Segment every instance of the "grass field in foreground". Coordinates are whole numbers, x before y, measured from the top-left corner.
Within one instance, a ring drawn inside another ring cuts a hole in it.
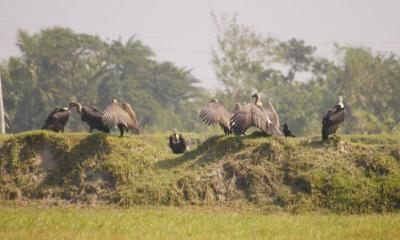
[[[34,206],[27,207],[21,206],[10,206],[6,205],[0,206],[0,239],[338,239],[397,239],[400,235],[400,214],[370,215],[335,215],[305,214],[297,215],[281,214],[265,215],[253,212],[241,212],[225,211],[221,209],[197,208],[184,209],[178,208],[151,208],[141,207],[125,209],[106,207],[99,208],[95,207],[86,208],[64,207],[47,208]]]

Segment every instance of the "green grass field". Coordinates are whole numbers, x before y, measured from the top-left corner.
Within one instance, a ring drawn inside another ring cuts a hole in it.
[[[235,211],[226,209],[214,208],[136,207],[127,209],[106,207],[89,207],[79,208],[75,206],[50,208],[41,206],[16,206],[12,204],[3,204],[0,208],[0,239],[189,239],[326,239],[397,239],[400,235],[400,214],[368,215],[343,215],[310,213],[297,215],[283,214],[266,215],[252,211]]]

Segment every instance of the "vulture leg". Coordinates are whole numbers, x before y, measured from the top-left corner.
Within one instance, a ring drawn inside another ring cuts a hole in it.
[[[118,126],[118,127],[120,131],[120,137],[123,137],[124,133],[124,131],[125,127],[121,124],[119,125]]]

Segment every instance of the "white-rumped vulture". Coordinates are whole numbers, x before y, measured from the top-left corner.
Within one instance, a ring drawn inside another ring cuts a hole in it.
[[[187,142],[183,136],[182,135],[182,134],[177,135],[177,133],[176,129],[173,129],[173,133],[170,135],[169,140],[169,146],[174,154],[178,154],[186,152],[188,148]]]
[[[120,103],[115,99],[113,99],[113,102],[104,110],[102,119],[104,124],[110,129],[116,126],[119,128],[121,137],[129,130],[136,134],[139,134],[138,122],[136,116],[135,112],[129,104],[125,102]]]
[[[287,137],[296,137],[291,131],[289,128],[287,123],[285,122],[283,125],[283,132],[286,138]]]
[[[215,124],[219,124],[220,126],[224,131],[225,135],[227,135],[231,133],[230,127],[229,122],[230,124],[230,119],[233,115],[236,112],[240,110],[242,106],[238,103],[235,104],[235,108],[233,112],[228,111],[221,103],[219,103],[218,99],[213,99],[212,101],[207,104],[200,110],[199,115],[200,120],[207,125]]]
[[[321,130],[322,136],[322,140],[324,141],[328,140],[330,134],[335,134],[340,124],[344,121],[345,117],[345,109],[342,96],[339,96],[338,104],[329,109],[326,113],[322,120],[322,132]]]
[[[103,132],[108,133],[110,132],[110,128],[109,128],[103,123],[102,119],[103,113],[92,107],[88,106],[84,106],[84,107],[78,102],[72,101],[69,106],[71,108],[75,107],[77,111],[81,116],[81,120],[87,123],[90,127],[89,132],[92,132],[93,128]]]
[[[276,135],[280,136],[283,135],[279,128],[280,128],[279,116],[273,106],[269,101],[266,108],[264,108],[262,103],[258,94],[255,94],[251,96],[256,99],[254,103],[250,103],[243,107],[232,116],[230,120],[230,127],[232,132],[236,135],[241,135],[245,134],[246,130],[253,126],[258,128],[264,132],[264,133]]]
[[[56,108],[50,113],[49,113],[44,125],[43,125],[42,129],[49,130],[56,132],[64,132],[64,129],[69,119],[69,117],[71,112],[69,108],[65,107],[61,108]]]

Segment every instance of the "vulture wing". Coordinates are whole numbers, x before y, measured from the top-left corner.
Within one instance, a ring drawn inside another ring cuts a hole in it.
[[[335,133],[339,125],[339,124],[343,122],[345,118],[345,109],[330,109],[326,114],[323,119],[322,124],[323,124],[322,129],[322,133],[323,139],[327,139],[329,135],[330,134]]]
[[[129,128],[137,133],[139,133],[138,126],[138,122],[136,116],[136,115],[133,109],[129,103],[124,102],[122,103],[121,104],[121,108],[126,112],[127,112],[130,117],[132,121],[132,125],[129,126]]]
[[[45,125],[50,124],[53,118],[54,118],[54,114],[59,111],[60,111],[60,108],[56,108],[52,110],[53,111],[49,113],[45,121]],[[45,128],[45,126],[42,127]]]
[[[327,117],[330,122],[334,124],[338,124],[344,121],[345,115],[345,109],[340,109],[332,112],[328,112],[327,115]]]
[[[219,123],[225,130],[229,130],[229,122],[232,115],[224,106],[216,102],[210,102],[201,109],[199,113],[199,117],[201,121],[208,125],[214,124],[215,123]]]
[[[99,119],[97,120],[102,121],[103,113],[99,112],[98,110],[94,108],[89,106],[86,106],[82,108],[81,119],[83,121],[91,121],[87,119],[89,118],[94,119]]]
[[[247,129],[254,126],[260,129],[266,133],[268,128],[268,123],[272,121],[270,119],[264,110],[257,106],[253,104],[249,104],[243,108],[235,113],[232,117],[230,121],[230,125],[233,132],[238,135],[244,134]]]
[[[60,128],[63,128],[67,122],[69,118],[70,114],[70,110],[65,110],[61,108],[55,108],[47,117],[43,126],[42,129],[47,129],[57,131],[62,129]]]
[[[276,135],[281,136],[283,135],[281,130],[280,129],[280,123],[279,116],[273,105],[269,102],[268,102],[267,106],[265,109],[265,111],[272,122],[271,129],[270,129],[272,134]]]
[[[105,109],[103,113],[102,120],[105,126],[110,129],[116,125],[120,125],[121,124],[128,128],[131,128],[134,124],[134,123],[129,114],[121,107],[119,103],[115,103],[113,102]]]

